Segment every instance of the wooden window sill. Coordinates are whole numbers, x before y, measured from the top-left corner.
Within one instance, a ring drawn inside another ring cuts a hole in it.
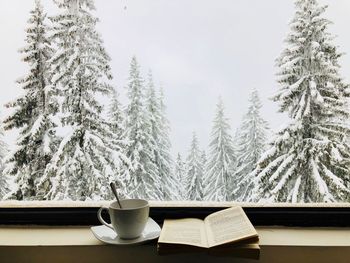
[[[258,262],[228,258],[215,258],[202,254],[177,255],[171,256],[158,256],[156,250],[156,242],[139,246],[127,247],[120,247],[103,244],[95,238],[88,227],[66,227],[22,226],[1,226],[0,231],[0,257],[2,263],[9,262],[115,262],[213,262]],[[350,228],[299,228],[277,227],[257,227],[260,237],[261,255],[260,262],[349,262],[350,248]]]

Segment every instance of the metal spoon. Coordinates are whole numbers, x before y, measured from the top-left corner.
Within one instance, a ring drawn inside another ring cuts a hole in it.
[[[122,208],[118,195],[116,188],[116,184],[113,182],[111,182],[110,185],[111,188],[113,193],[114,194],[116,198],[120,208],[122,209]]]

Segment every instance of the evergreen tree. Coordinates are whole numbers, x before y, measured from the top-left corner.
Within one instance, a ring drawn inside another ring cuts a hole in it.
[[[100,36],[96,29],[97,19],[89,12],[94,10],[93,0],[55,0],[62,12],[58,15],[50,18],[53,24],[52,36],[58,48],[51,60],[53,75],[52,82],[59,91],[62,98],[62,125],[69,131],[62,141],[46,170],[46,179],[50,180],[53,186],[45,197],[49,199],[70,199],[74,200],[99,199],[110,198],[108,183],[113,177],[116,168],[114,163],[113,136],[110,125],[102,116],[103,107],[97,100],[96,95],[110,95],[112,87],[105,81],[112,78],[109,63],[110,59],[105,50]]]
[[[207,170],[204,181],[205,189],[204,193],[205,195],[205,199],[215,201],[225,201],[229,199],[229,185],[231,181],[232,172],[231,169],[235,161],[235,156],[232,139],[230,133],[230,127],[227,120],[224,115],[224,106],[222,101],[220,98],[217,106],[216,115],[214,119],[211,137],[211,141],[209,145],[209,159],[206,170]]]
[[[266,144],[268,129],[268,123],[261,117],[260,110],[262,106],[257,90],[253,90],[249,99],[249,107],[247,112],[244,117],[238,133],[236,153],[237,157],[237,167],[233,177],[235,178],[233,198],[236,201],[243,201],[247,200],[251,193],[253,186],[251,182],[255,180],[252,176],[252,171],[254,170],[261,155],[266,149]]]
[[[166,116],[166,107],[164,101],[164,92],[161,87],[158,100],[160,109],[159,138],[158,142],[159,146],[158,163],[160,177],[162,180],[164,200],[175,200],[179,199],[180,194],[177,187],[178,183],[173,176],[172,171],[173,161],[170,152],[171,148],[170,133],[170,125],[169,121]]]
[[[203,201],[203,179],[204,173],[203,175],[204,169],[203,164],[202,153],[199,148],[197,136],[194,132],[193,135],[189,154],[186,161],[186,182],[187,187],[186,192],[187,192],[186,197],[187,200],[194,200]]]
[[[1,126],[0,133],[0,200],[1,200],[8,194],[9,190],[8,177],[3,173],[5,164],[5,156],[6,156],[8,152],[7,145],[3,140],[3,136],[4,136],[2,127]]]
[[[187,195],[186,188],[187,190],[186,172],[186,168],[181,156],[180,153],[178,153],[175,164],[174,175],[174,179],[177,183],[176,187],[179,195],[177,199],[180,200],[185,200],[187,199]]]
[[[128,87],[127,85],[129,102],[126,111],[126,136],[129,142],[126,148],[126,154],[131,163],[131,170],[126,169],[125,173],[129,180],[129,193],[131,197],[144,198],[150,200],[159,200],[163,197],[162,190],[162,183],[159,176],[159,170],[156,164],[155,153],[157,149],[153,134],[156,123],[159,123],[159,116],[151,113],[151,111],[156,109],[149,110],[149,105],[146,105],[144,100],[145,94],[143,83],[140,73],[139,66],[135,57],[133,57],[131,62],[129,80]]]
[[[203,200],[205,200],[205,176],[207,173],[207,168],[208,162],[207,155],[205,150],[202,150],[200,156],[201,168],[202,180],[202,190]]]
[[[206,168],[208,160],[207,159],[207,155],[204,149],[201,154],[201,159],[203,170],[203,174],[207,173],[206,172]]]
[[[111,95],[111,102],[109,106],[108,116],[110,125],[111,125],[111,130],[113,134],[113,138],[110,140],[113,140],[112,146],[114,151],[113,152],[114,161],[115,165],[115,174],[110,180],[115,182],[119,186],[120,190],[118,191],[120,196],[125,198],[127,194],[126,191],[123,191],[127,182],[127,176],[125,176],[125,171],[129,171],[131,164],[125,153],[125,149],[128,145],[128,141],[125,137],[125,118],[121,103],[119,102],[118,93],[114,88]]]
[[[112,89],[111,100],[108,113],[109,121],[111,123],[112,127],[112,131],[115,136],[118,140],[122,140],[125,131],[124,122],[125,121],[124,114],[122,108],[122,106],[119,100],[119,96],[118,92],[114,89]]]
[[[156,168],[156,178],[155,180],[161,184],[162,193],[159,199],[164,199],[164,193],[163,189],[164,189],[163,179],[160,172],[161,166],[161,144],[160,140],[161,134],[161,119],[160,104],[156,95],[153,79],[152,73],[153,72],[149,71],[145,97],[145,106],[146,110],[145,112],[146,116],[146,120],[148,120],[149,124],[151,138],[151,142],[153,145],[150,149],[152,152],[152,159]]]
[[[31,15],[28,21],[29,26],[26,30],[26,46],[19,51],[23,54],[23,61],[29,64],[29,73],[17,82],[24,91],[23,95],[14,101],[5,105],[9,108],[13,108],[14,112],[4,120],[4,130],[19,129],[20,133],[15,150],[10,155],[4,173],[15,176],[14,181],[16,185],[9,198],[14,198],[20,200],[29,200],[43,198],[39,195],[46,189],[37,189],[36,186],[43,176],[46,166],[51,159],[57,143],[54,130],[55,124],[52,119],[57,110],[57,104],[53,98],[53,90],[49,80],[50,79],[48,59],[51,57],[52,49],[46,35],[47,27],[44,21],[46,16],[43,11],[40,1],[35,1],[35,8],[30,13]]]
[[[350,179],[349,146],[345,139],[349,131],[348,123],[349,113],[346,102],[347,88],[340,76],[338,60],[341,56],[336,46],[332,44],[333,37],[326,31],[330,22],[322,16],[326,8],[319,6],[316,0],[298,0],[295,5],[296,13],[290,25],[292,29],[286,40],[287,46],[277,60],[278,72],[278,82],[281,87],[274,100],[280,102],[280,111],[288,113],[291,119],[290,123],[278,132],[269,149],[263,154],[254,173],[257,179],[256,184],[251,200],[266,200],[278,202],[349,202]]]

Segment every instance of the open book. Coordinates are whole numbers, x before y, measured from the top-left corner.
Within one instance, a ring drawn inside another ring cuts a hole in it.
[[[164,222],[163,227],[158,242],[158,250],[159,254],[166,254],[188,252],[192,252],[207,249],[210,254],[221,255],[228,255],[255,258],[259,256],[258,234],[241,207],[236,206],[214,213],[208,216],[203,220],[194,218],[178,219],[171,220],[167,218]]]

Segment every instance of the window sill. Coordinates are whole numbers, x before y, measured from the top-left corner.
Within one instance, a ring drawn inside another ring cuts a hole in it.
[[[202,254],[198,255],[191,254],[187,255],[161,256],[157,255],[155,242],[149,244],[131,247],[119,247],[106,245],[95,239],[88,227],[76,227],[10,226],[1,226],[0,231],[0,248],[1,262],[91,262],[111,262],[117,258],[124,259],[119,262],[182,262],[192,261],[201,262],[232,262],[232,258],[213,258]],[[300,228],[278,227],[257,227],[260,237],[261,255],[260,262],[348,262],[348,256],[350,252],[350,228]],[[237,262],[258,262],[256,261],[245,261],[237,260]]]

